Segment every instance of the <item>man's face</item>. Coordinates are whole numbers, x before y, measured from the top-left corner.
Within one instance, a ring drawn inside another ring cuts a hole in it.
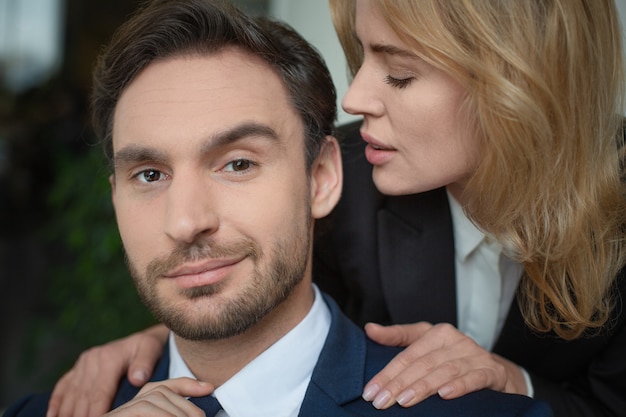
[[[231,48],[214,55],[177,57],[152,63],[129,85],[120,98],[114,114],[113,143],[114,154],[113,197],[119,229],[127,255],[130,269],[141,297],[156,316],[182,338],[202,340],[230,337],[246,330],[288,297],[294,288],[303,285],[302,278],[310,275],[309,262],[311,227],[311,188],[305,165],[303,126],[279,78],[268,65],[244,52]]]

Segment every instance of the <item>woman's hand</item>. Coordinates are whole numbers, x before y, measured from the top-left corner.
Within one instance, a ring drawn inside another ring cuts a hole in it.
[[[142,389],[132,400],[124,404],[105,415],[121,417],[126,416],[133,417],[137,416],[164,417],[169,417],[173,416],[182,417],[205,417],[204,411],[199,408],[184,397],[198,397],[208,395],[214,390],[211,384],[205,383],[188,378],[178,378],[155,383],[148,383]]]
[[[363,399],[371,401],[376,408],[383,409],[390,407],[396,402],[405,407],[411,406],[434,394],[438,394],[445,399],[457,398],[471,392],[486,388],[509,393],[527,394],[526,383],[521,369],[515,364],[495,354],[488,352],[450,324],[431,324],[422,322],[408,325],[382,326],[370,323],[365,328],[367,335],[373,340],[383,345],[407,347],[381,371],[369,381],[364,390]]]
[[[156,363],[163,351],[168,335],[168,329],[162,325],[158,325],[127,337],[83,352],[74,366],[56,384],[49,403],[47,417],[91,417],[100,416],[109,410],[121,379],[126,371],[130,382],[134,385],[140,387],[148,381]]]

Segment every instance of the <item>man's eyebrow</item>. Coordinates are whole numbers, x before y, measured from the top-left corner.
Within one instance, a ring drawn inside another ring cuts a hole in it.
[[[163,162],[167,159],[164,153],[155,149],[143,146],[131,144],[114,153],[113,164],[114,168],[143,161],[151,161],[157,163]]]
[[[278,142],[279,136],[274,129],[266,125],[254,122],[246,122],[217,133],[211,136],[205,141],[200,150],[201,153],[205,153],[216,147],[225,146],[243,139],[253,137],[263,137]],[[136,163],[143,161],[149,161],[157,163],[166,163],[167,157],[165,152],[142,145],[131,144],[115,152],[113,163],[115,168],[124,165]]]
[[[260,137],[272,140],[273,141],[279,141],[279,136],[274,129],[267,125],[255,122],[246,122],[212,135],[202,148],[203,153],[213,148],[230,144],[249,137]]]

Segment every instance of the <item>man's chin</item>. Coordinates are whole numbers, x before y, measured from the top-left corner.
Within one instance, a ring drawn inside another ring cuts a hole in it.
[[[186,340],[195,342],[214,341],[227,339],[244,333],[254,324],[249,324],[245,326],[225,326],[215,323],[208,323],[197,323],[193,325],[186,323],[185,325],[173,324],[168,326],[176,335]]]

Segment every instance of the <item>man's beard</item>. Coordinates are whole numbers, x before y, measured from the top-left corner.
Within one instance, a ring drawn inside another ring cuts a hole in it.
[[[307,217],[305,228],[296,227],[289,238],[276,241],[269,253],[269,258],[255,242],[246,238],[236,243],[222,246],[216,244],[211,238],[189,245],[181,246],[166,258],[158,258],[150,262],[143,277],[138,272],[131,260],[127,258],[129,268],[141,299],[156,317],[160,321],[180,337],[190,340],[214,340],[228,338],[242,333],[254,325],[288,297],[304,277],[309,257],[310,235],[310,217]],[[165,273],[186,262],[196,262],[209,257],[235,257],[245,255],[255,265],[251,277],[243,280],[245,286],[237,291],[237,298],[216,302],[211,296],[219,293],[228,280],[211,285],[180,290],[178,294],[189,300],[205,298],[205,304],[195,304],[192,311],[189,305],[172,303],[158,294],[157,285]],[[222,308],[216,309],[210,304],[220,304]],[[206,305],[206,310],[199,310]]]

